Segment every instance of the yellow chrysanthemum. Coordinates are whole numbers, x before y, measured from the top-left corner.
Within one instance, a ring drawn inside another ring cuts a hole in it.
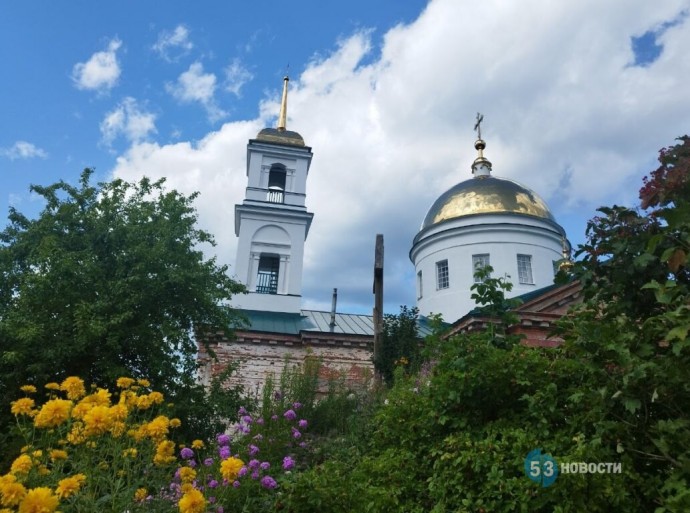
[[[195,489],[190,489],[183,495],[178,504],[180,513],[204,513],[206,509],[206,499],[200,491]]]
[[[43,386],[47,389],[56,391],[60,390],[60,386],[59,384],[54,382],[50,382]]]
[[[35,393],[37,392],[37,388],[33,385],[25,385],[20,387],[20,390],[28,394]]]
[[[86,475],[80,473],[64,479],[60,480],[57,487],[55,492],[60,499],[64,499],[69,497],[78,492],[86,480]]]
[[[180,419],[176,418],[174,418],[170,420],[170,424],[169,422],[171,428],[177,428],[181,426],[181,422]]]
[[[40,428],[48,428],[58,426],[66,421],[69,417],[71,407],[73,403],[69,400],[57,399],[53,399],[46,402],[39,411],[34,420],[35,427]]]
[[[85,431],[84,426],[81,422],[77,422],[73,424],[71,431],[67,435],[67,440],[70,444],[74,445],[78,445],[82,443],[87,439]]]
[[[116,384],[117,387],[123,389],[127,389],[132,386],[135,382],[136,381],[132,378],[126,377],[121,377],[117,379]]]
[[[148,492],[146,488],[138,488],[135,492],[134,496],[134,500],[138,502],[142,502],[147,498],[148,494]]]
[[[32,416],[38,413],[34,410],[35,404],[33,398],[24,397],[26,398],[21,398],[11,403],[11,413],[16,416],[21,415],[25,415]]]
[[[89,395],[85,400],[87,399],[94,404],[100,406],[111,406],[111,393],[106,389],[98,388],[96,392]]]
[[[200,449],[204,448],[205,445],[203,441],[198,439],[192,442],[191,447],[194,449]]]
[[[65,460],[68,458],[68,454],[65,450],[57,449],[52,449],[49,454],[50,458],[53,462],[60,460]]]
[[[150,381],[146,379],[137,379],[138,386],[139,385],[145,387],[150,387]]]
[[[57,496],[53,494],[53,491],[47,487],[40,487],[29,490],[19,506],[18,513],[53,513],[58,506],[59,501]]]
[[[154,391],[147,395],[153,404],[162,404],[164,401],[164,397],[162,393],[155,391]]]
[[[42,464],[37,466],[37,471],[39,475],[44,476],[50,474],[50,470],[46,465]]]
[[[25,496],[27,492],[25,487],[20,483],[15,481],[9,482],[0,485],[0,504],[10,507],[18,505]]]
[[[74,376],[70,376],[63,381],[60,386],[60,389],[66,392],[67,398],[73,400],[78,400],[83,397],[86,393],[84,382],[81,378]]]
[[[139,396],[137,399],[136,407],[141,410],[145,410],[150,408],[153,404],[153,402],[148,394],[143,396]]]
[[[196,477],[196,472],[193,468],[189,467],[183,467],[179,469],[179,473],[180,479],[182,483],[191,483]]]
[[[118,438],[122,436],[125,432],[127,428],[126,424],[124,422],[116,421],[117,422],[113,422],[110,428],[110,432],[113,437]]]
[[[43,451],[39,449],[38,450],[34,450],[32,453],[32,456],[36,458],[39,458],[43,456]]]
[[[22,454],[13,461],[10,471],[13,474],[28,474],[33,465],[32,459],[28,454]]]
[[[151,421],[146,425],[146,432],[148,436],[154,439],[158,439],[162,438],[167,435],[170,422],[167,417],[162,415],[157,417]]]
[[[112,424],[113,420],[110,414],[110,408],[105,406],[95,406],[85,414],[83,419],[87,436],[97,436],[103,434],[109,430]]]
[[[128,448],[124,450],[123,449],[122,456],[125,457],[136,458],[138,452],[136,448]]]
[[[153,459],[154,463],[159,466],[167,464],[172,462],[176,460],[174,453],[175,446],[174,442],[167,440],[158,443],[156,449],[156,453]]]
[[[127,418],[128,414],[128,409],[125,404],[117,404],[110,407],[110,416],[116,421],[123,421]]]
[[[240,470],[244,465],[243,461],[237,458],[231,457],[222,461],[220,471],[223,478],[229,481],[234,481],[238,474]]]

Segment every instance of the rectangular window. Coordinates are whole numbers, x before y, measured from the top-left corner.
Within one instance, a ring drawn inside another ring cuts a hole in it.
[[[445,289],[449,287],[449,277],[448,260],[443,260],[436,263],[437,279],[437,290]]]
[[[422,276],[422,272],[420,269],[417,274],[417,299],[421,299],[423,296],[423,285]]]
[[[277,294],[279,269],[280,263],[280,257],[273,255],[267,255],[261,254],[259,261],[259,265],[256,288],[256,293],[273,294]]]
[[[534,284],[532,272],[531,255],[525,255],[517,254],[518,275],[520,284]]]
[[[490,259],[489,254],[477,254],[472,256],[472,269],[473,275],[476,271],[476,270],[490,265]],[[477,283],[483,281],[476,276],[474,278],[474,282]]]

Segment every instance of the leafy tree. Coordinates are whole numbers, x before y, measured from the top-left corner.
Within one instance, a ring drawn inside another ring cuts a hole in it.
[[[381,375],[387,384],[392,385],[395,366],[401,366],[416,370],[420,362],[420,340],[417,329],[418,311],[417,307],[409,308],[402,304],[399,315],[385,314],[384,319],[383,334],[380,358],[374,361],[375,368]]]
[[[195,330],[210,326],[228,329],[240,320],[233,311],[222,304],[244,288],[228,277],[226,268],[203,256],[200,245],[215,244],[210,234],[195,227],[197,216],[192,204],[197,195],[184,196],[175,191],[164,191],[164,180],[153,182],[146,178],[135,184],[119,180],[91,185],[92,170],[85,169],[77,187],[61,181],[49,186],[31,186],[31,191],[45,199],[45,208],[36,219],[29,219],[11,207],[8,225],[0,234],[0,413],[5,416],[20,384],[31,383],[39,386],[74,374],[98,385],[107,385],[122,375],[145,378],[173,399],[195,428],[208,427],[208,397],[197,383]],[[220,400],[221,390],[214,388],[214,397]],[[1,424],[7,425],[6,415]]]

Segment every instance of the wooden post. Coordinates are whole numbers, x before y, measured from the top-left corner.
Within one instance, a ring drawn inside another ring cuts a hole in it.
[[[384,243],[382,234],[377,234],[376,237],[373,287],[374,299],[373,319],[374,329],[374,361],[378,361],[380,357],[383,331],[383,278],[384,256]],[[376,376],[377,382],[381,383],[381,376],[377,371]]]

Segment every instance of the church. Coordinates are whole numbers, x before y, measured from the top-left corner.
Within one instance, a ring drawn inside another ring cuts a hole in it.
[[[263,128],[247,145],[247,186],[243,202],[235,207],[234,232],[238,238],[236,275],[249,291],[233,298],[232,303],[248,320],[248,327],[236,330],[234,340],[229,340],[220,332],[207,340],[219,359],[215,363],[209,359],[203,344],[199,343],[199,359],[202,364],[202,376],[206,381],[232,360],[240,366],[235,378],[251,391],[258,392],[268,376],[278,376],[286,364],[299,364],[307,358],[318,358],[321,363],[321,380],[339,378],[352,385],[364,383],[373,377],[374,316],[338,312],[335,289],[331,312],[302,309],[301,300],[304,249],[314,214],[307,210],[307,184],[313,153],[300,134],[287,129],[287,104],[289,79],[285,76],[277,128]],[[487,320],[476,314],[470,290],[478,267],[492,265],[494,275],[511,277],[514,295],[523,298],[517,331],[526,336],[527,343],[550,345],[557,342],[547,338],[550,327],[579,296],[579,286],[554,287],[553,280],[558,265],[569,258],[570,249],[564,229],[557,223],[544,201],[533,191],[517,182],[493,176],[491,162],[483,155],[487,144],[481,137],[482,116],[477,117],[476,159],[470,165],[472,176],[447,190],[431,205],[412,244],[409,255],[416,272],[417,305],[420,313],[418,328],[421,338],[432,332],[426,317],[440,313],[445,321],[453,323],[450,332],[454,333],[482,329]]]

